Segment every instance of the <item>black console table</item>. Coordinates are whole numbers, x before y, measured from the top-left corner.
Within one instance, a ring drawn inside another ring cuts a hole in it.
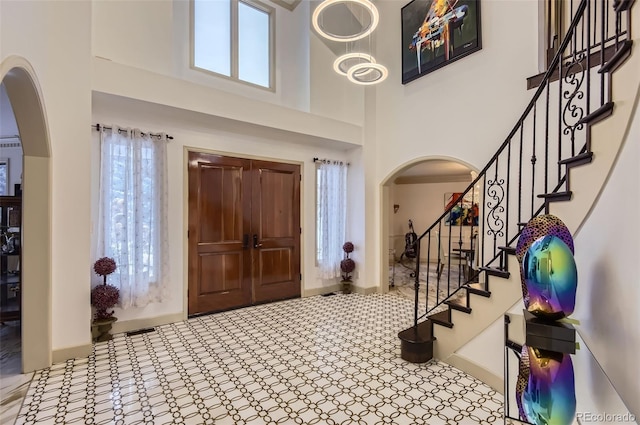
[[[562,325],[558,327],[545,328],[531,316],[524,318],[529,312],[522,314],[508,314],[504,316],[505,343],[504,348],[504,397],[505,401],[504,410],[505,415],[504,423],[511,425],[528,424],[539,425],[535,422],[529,422],[520,418],[516,397],[516,388],[519,370],[520,348],[525,344],[531,347],[537,347],[533,344],[541,344],[541,348],[560,353],[565,353],[571,357],[575,387],[575,416],[567,425],[618,424],[637,424],[637,419],[628,410],[599,364],[579,334],[579,325]],[[554,399],[542,411],[543,415],[558,408],[558,400]],[[573,330],[574,342],[569,342]]]

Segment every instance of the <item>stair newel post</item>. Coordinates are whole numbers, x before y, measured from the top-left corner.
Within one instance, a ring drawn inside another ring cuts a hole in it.
[[[414,327],[418,328],[417,327],[418,323],[418,315],[419,293],[419,285],[420,261],[421,243],[421,239],[418,239],[416,243],[416,261],[415,276],[414,280],[415,284],[415,291],[414,314]],[[426,295],[426,303],[428,307],[428,292]]]

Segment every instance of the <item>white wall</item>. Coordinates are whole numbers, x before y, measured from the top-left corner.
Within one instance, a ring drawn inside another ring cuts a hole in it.
[[[640,206],[640,174],[637,161],[640,156],[640,110],[636,109],[634,120],[616,164],[604,189],[586,222],[575,238],[575,258],[579,274],[576,307],[573,317],[581,321],[579,331],[630,410],[636,417],[640,417],[640,370],[637,365],[637,354],[640,349],[640,310],[637,305],[640,298],[636,266],[640,257],[640,224],[637,217]],[[619,232],[609,231],[615,222],[625,230]]]
[[[22,56],[33,66],[42,91],[52,151],[52,189],[53,195],[51,216],[52,224],[52,345],[54,350],[89,344],[91,313],[89,298],[90,262],[90,159],[90,113],[91,3],[71,1],[1,1],[0,6],[0,62],[12,55]],[[42,266],[24,263],[23,268]]]
[[[325,116],[361,125],[364,120],[364,87],[349,82],[346,76],[339,75],[332,69],[336,56],[320,39],[316,34],[312,33],[309,40],[311,53],[310,62],[310,90],[311,96],[310,113]]]
[[[275,92],[243,84],[196,70],[190,69],[190,2],[186,0],[168,1],[134,1],[102,0],[93,2],[92,27],[92,54],[120,63],[193,82],[244,96],[304,111],[309,111],[309,2],[301,2],[293,12],[271,3],[276,11],[276,47]]]

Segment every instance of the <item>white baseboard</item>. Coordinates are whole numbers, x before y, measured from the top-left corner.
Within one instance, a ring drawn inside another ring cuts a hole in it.
[[[490,371],[487,370],[471,360],[467,358],[454,353],[446,359],[442,361],[472,376],[488,385],[502,395],[504,392],[504,379]]]
[[[327,294],[333,292],[341,292],[341,284],[333,284],[335,285],[328,286],[318,287],[320,288],[305,289],[303,292],[302,297],[309,297]]]
[[[157,326],[159,326],[171,323],[180,322],[184,320],[182,312],[173,314],[141,319],[137,319],[126,321],[116,321],[113,325],[111,332],[112,335]],[[69,347],[61,349],[53,350],[52,355],[52,364],[61,363],[74,358],[86,358],[92,353],[93,347],[93,343],[84,345]]]
[[[115,334],[139,330],[141,329],[164,325],[171,323],[182,322],[184,319],[183,313],[175,313],[172,314],[147,318],[129,320],[127,321],[116,321],[113,325],[111,333]]]
[[[358,287],[353,287],[353,292],[360,293],[358,294],[368,295],[376,293],[378,293],[378,288],[376,287],[368,287],[364,288]]]
[[[79,358],[86,358],[92,353],[93,347],[92,343],[84,345],[76,346],[53,350],[52,353],[52,364],[62,363],[70,359]]]
[[[319,288],[313,288],[308,290],[304,290],[302,297],[308,297],[322,295],[327,294],[333,292],[341,292],[342,288],[341,284],[336,284],[334,285],[321,287]],[[367,295],[379,292],[377,287],[370,287],[364,288],[353,285],[352,288],[352,292]]]

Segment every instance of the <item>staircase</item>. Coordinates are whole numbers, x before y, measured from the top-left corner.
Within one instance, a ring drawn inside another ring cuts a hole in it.
[[[459,273],[442,273],[436,278],[420,277],[421,262],[416,262],[414,325],[399,333],[402,358],[411,362],[425,362],[434,357],[444,361],[453,358],[457,350],[499,318],[522,297],[518,260],[515,256],[515,246],[521,229],[532,217],[549,212],[561,218],[573,233],[578,230],[594,203],[614,163],[631,119],[640,83],[640,55],[633,55],[632,22],[638,28],[640,12],[632,7],[635,0],[583,0],[571,7],[573,18],[556,54],[545,73],[529,81],[530,85],[538,85],[531,101],[495,154],[470,185],[416,241],[416,258],[426,258],[426,264],[445,262],[445,271],[458,267]]]

